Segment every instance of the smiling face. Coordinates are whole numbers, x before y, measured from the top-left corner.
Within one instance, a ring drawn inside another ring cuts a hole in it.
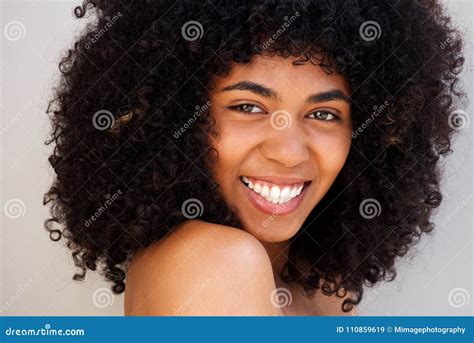
[[[295,235],[312,210],[327,192],[345,163],[350,148],[352,127],[350,103],[347,99],[350,90],[344,78],[336,73],[328,75],[318,66],[311,64],[293,65],[294,58],[256,56],[249,64],[234,64],[228,76],[215,78],[210,96],[211,105],[211,116],[215,119],[218,136],[211,138],[211,145],[220,153],[217,162],[212,168],[214,176],[228,205],[236,209],[245,230],[263,242],[283,242]]]

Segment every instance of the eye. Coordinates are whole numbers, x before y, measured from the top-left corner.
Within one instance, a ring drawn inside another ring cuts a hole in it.
[[[252,104],[251,104],[246,103],[233,106],[231,106],[227,107],[230,109],[236,110],[240,112],[251,113],[264,113],[264,112],[261,108],[257,106]]]
[[[329,111],[323,110],[319,110],[309,114],[309,116],[313,116],[315,120],[316,119],[323,121],[332,121],[337,120],[340,118],[338,116],[333,113]]]

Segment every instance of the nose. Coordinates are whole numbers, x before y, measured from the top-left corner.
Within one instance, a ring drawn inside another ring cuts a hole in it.
[[[286,126],[280,126],[280,127],[273,125],[268,127],[268,136],[264,139],[260,145],[260,150],[263,156],[268,159],[273,160],[289,168],[297,165],[310,159],[310,148],[307,141],[307,137],[302,124],[294,121],[287,121]]]

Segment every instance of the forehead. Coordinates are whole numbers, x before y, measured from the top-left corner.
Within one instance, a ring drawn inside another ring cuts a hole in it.
[[[277,91],[294,92],[306,92],[323,91],[331,89],[339,89],[349,94],[349,87],[345,78],[341,75],[336,73],[328,74],[319,66],[314,64],[309,61],[303,64],[295,65],[292,63],[299,58],[291,57],[287,57],[258,55],[253,57],[250,63],[244,64],[232,63],[228,77],[219,77],[214,80],[215,91],[217,91],[228,85],[236,83],[243,80],[252,81],[264,85]]]

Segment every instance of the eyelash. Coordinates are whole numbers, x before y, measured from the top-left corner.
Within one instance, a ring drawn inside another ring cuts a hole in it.
[[[228,108],[243,113],[254,114],[258,114],[263,112],[254,112],[246,111],[239,109],[240,107],[245,106],[251,106],[255,108],[259,108],[258,106],[253,104],[247,103],[237,105],[233,106],[229,106]],[[333,121],[340,120],[340,117],[334,113],[330,111],[324,110],[316,110],[318,111],[311,112],[310,115],[318,113],[323,113],[328,114],[333,116],[333,118],[329,120],[320,119],[318,120],[330,122]]]

